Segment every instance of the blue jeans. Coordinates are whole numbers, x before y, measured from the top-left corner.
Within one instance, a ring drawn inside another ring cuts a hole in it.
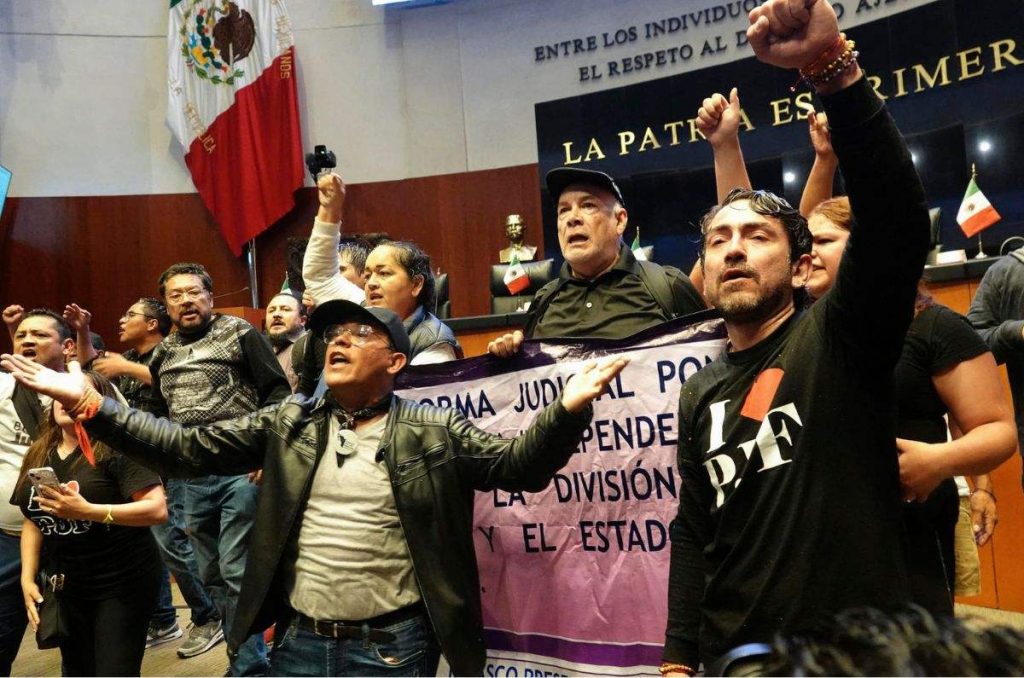
[[[223,620],[225,635],[230,634],[236,610],[245,566],[248,536],[255,514],[258,486],[251,484],[245,475],[226,477],[210,476],[184,481],[185,521],[193,545],[200,577]],[[268,670],[267,649],[261,634],[253,634],[242,645],[231,663],[231,674],[237,676],[260,675]]]
[[[0,531],[0,675],[10,676],[11,667],[20,647],[27,623],[27,616],[20,581],[21,569],[20,538]]]
[[[440,651],[427,618],[423,615],[379,629],[395,635],[395,640],[388,643],[375,643],[367,639],[336,639],[320,636],[299,626],[296,618],[284,629],[278,626],[275,633],[275,642],[271,657],[271,675],[286,676],[436,676]]]
[[[158,602],[151,623],[160,628],[166,628],[176,621],[176,613],[173,603],[169,574],[173,574],[185,601],[191,611],[191,621],[197,625],[203,625],[212,620],[218,619],[219,615],[213,602],[207,594],[200,579],[192,544],[185,530],[184,481],[169,478],[164,485],[168,515],[166,523],[151,528],[159,548],[165,567],[161,580]]]

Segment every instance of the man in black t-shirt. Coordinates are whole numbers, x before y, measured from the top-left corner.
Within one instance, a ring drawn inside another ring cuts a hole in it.
[[[826,1],[771,0],[751,12],[750,43],[760,60],[780,67],[808,69],[832,126],[832,139],[848,189],[856,221],[833,290],[806,311],[797,312],[810,271],[810,237],[803,217],[783,200],[765,191],[735,191],[702,219],[702,261],[707,299],[724,317],[729,338],[728,353],[686,381],[680,392],[679,439],[680,509],[672,528],[669,604],[663,674],[688,674],[742,642],[769,642],[773,636],[853,605],[896,606],[907,600],[900,522],[900,491],[890,382],[911,317],[928,243],[928,214],[923,189],[900,133],[857,65],[855,53],[839,34],[835,13]]]

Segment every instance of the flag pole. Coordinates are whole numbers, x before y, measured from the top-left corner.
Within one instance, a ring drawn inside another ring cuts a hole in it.
[[[984,252],[983,247],[981,232],[979,230],[978,239],[979,249],[978,253],[975,257],[975,259],[979,259],[986,258],[988,255]],[[971,180],[974,181],[976,180],[976,164],[972,162],[972,171]]]
[[[259,303],[258,280],[256,273],[256,241],[254,237],[248,241],[246,248],[246,264],[248,271],[251,308],[259,308]]]

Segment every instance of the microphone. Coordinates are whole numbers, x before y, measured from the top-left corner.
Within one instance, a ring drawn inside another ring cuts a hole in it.
[[[212,299],[214,300],[233,295],[250,290],[249,285],[234,291],[228,292],[213,296]]]

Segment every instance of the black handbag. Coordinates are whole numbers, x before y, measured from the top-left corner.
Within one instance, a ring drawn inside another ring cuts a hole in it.
[[[66,612],[61,603],[61,596],[60,592],[64,586],[64,574],[54,574],[45,579],[43,595],[43,602],[38,606],[39,623],[36,633],[37,645],[39,649],[51,649],[59,647],[62,641],[70,637],[70,630]]]

